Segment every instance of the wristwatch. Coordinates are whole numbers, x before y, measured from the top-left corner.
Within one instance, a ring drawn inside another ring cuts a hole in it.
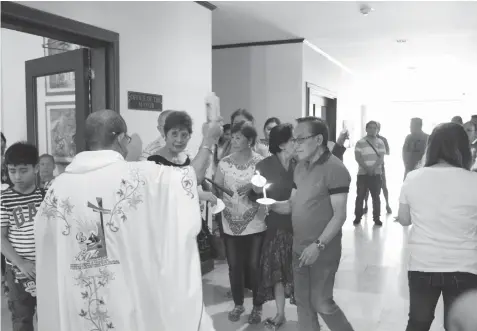
[[[325,249],[326,247],[327,246],[318,239],[313,243],[315,243],[320,251],[326,250]]]

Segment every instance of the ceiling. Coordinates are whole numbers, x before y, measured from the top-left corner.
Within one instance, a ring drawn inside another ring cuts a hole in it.
[[[477,59],[477,2],[461,2],[457,1],[439,2],[398,1],[374,2],[367,2],[374,10],[367,16],[362,15],[359,10],[361,3],[340,1],[332,2],[327,1],[245,2],[212,2],[218,7],[213,13],[213,28],[212,39],[214,45],[296,38],[304,38],[349,68],[356,74],[375,81],[386,79],[418,81],[417,77],[440,77],[444,74],[448,81],[468,75],[467,80],[476,77]],[[397,39],[405,39],[405,43],[398,43]]]

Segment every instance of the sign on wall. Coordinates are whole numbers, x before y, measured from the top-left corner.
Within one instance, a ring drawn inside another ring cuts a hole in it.
[[[145,93],[128,91],[128,109],[140,110],[153,111],[162,111],[162,95],[150,94]]]

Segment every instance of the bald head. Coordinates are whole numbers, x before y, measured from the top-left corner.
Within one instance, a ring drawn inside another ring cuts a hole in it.
[[[127,126],[121,115],[113,110],[106,109],[104,110],[96,111],[89,115],[86,121],[85,130],[86,147],[90,150],[107,149],[113,145],[115,139],[119,133],[127,133]]]

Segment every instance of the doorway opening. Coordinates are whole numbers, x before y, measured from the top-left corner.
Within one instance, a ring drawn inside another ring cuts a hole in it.
[[[74,156],[85,149],[84,128],[85,119],[92,111],[107,108],[119,111],[119,34],[93,26],[11,2],[2,2],[1,12],[2,42],[2,128],[9,145],[23,139],[37,146],[40,154],[46,153],[53,156],[58,165],[57,173],[61,173]]]
[[[335,95],[329,91],[319,87],[311,83],[306,83],[306,94],[307,116],[313,116],[321,118],[327,122],[329,127],[329,141],[336,141],[337,117],[337,99]]]

